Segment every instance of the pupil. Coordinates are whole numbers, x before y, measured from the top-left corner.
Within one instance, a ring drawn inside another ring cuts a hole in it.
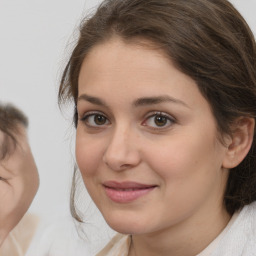
[[[155,124],[158,126],[162,126],[166,125],[167,119],[166,117],[162,116],[156,116],[155,119]]]
[[[101,125],[105,124],[106,120],[107,119],[103,116],[99,115],[95,115],[95,116],[94,120],[97,125]]]

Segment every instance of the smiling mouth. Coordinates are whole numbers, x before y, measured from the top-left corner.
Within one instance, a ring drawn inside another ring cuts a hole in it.
[[[154,185],[147,185],[134,182],[123,182],[121,183],[113,181],[108,181],[103,184],[103,186],[105,190],[106,195],[113,201],[117,203],[128,203],[136,200],[146,195],[156,188],[158,186]]]

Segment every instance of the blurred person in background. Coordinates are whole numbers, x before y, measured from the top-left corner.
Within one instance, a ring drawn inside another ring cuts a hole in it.
[[[0,104],[0,256],[19,256],[24,255],[35,232],[38,222],[38,218],[31,214],[25,215],[34,198],[39,186],[39,178],[36,165],[30,148],[27,135],[28,119],[19,109],[9,104]]]

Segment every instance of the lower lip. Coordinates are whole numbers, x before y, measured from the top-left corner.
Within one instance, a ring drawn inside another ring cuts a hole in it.
[[[105,191],[108,197],[113,201],[119,203],[128,203],[133,201],[141,197],[142,197],[152,191],[155,187],[145,188],[141,189],[125,190],[120,190],[107,187],[105,187]]]

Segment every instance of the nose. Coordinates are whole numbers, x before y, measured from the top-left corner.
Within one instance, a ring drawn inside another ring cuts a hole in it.
[[[138,138],[136,138],[136,134],[131,129],[122,127],[124,128],[116,128],[111,135],[107,146],[103,156],[103,160],[106,165],[110,168],[115,171],[120,171],[132,168],[136,166],[140,163],[140,153],[138,149],[138,144],[136,141],[138,142]]]

